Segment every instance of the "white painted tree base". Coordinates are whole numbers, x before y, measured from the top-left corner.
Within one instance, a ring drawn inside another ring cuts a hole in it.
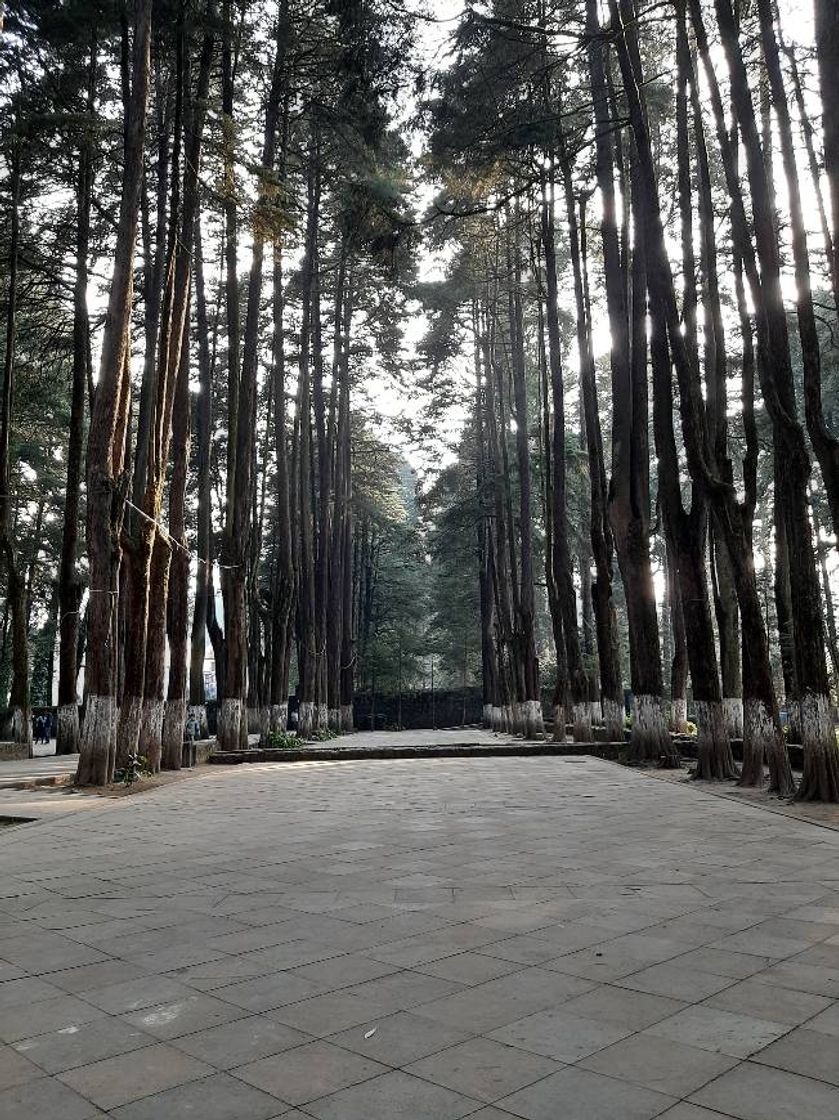
[[[725,725],[730,738],[742,738],[744,731],[744,710],[742,697],[725,697],[722,701]]]
[[[116,767],[120,769],[126,766],[130,755],[139,752],[143,703],[142,698],[135,696],[124,697],[119,709],[116,728]]]
[[[85,705],[85,714],[81,730],[78,775],[80,781],[89,784],[105,785],[112,780],[115,754],[114,740],[117,721],[117,707],[114,697],[87,694]]]
[[[544,738],[544,723],[541,705],[538,700],[531,699],[522,702],[523,732],[527,739],[537,739]]]
[[[219,749],[227,751],[240,749],[243,713],[243,701],[239,698],[225,698],[220,705],[217,722],[217,740]]]
[[[672,700],[670,705],[671,717],[670,730],[679,734],[684,734],[687,728],[687,702],[686,698],[681,697]]]
[[[288,717],[288,704],[272,704],[269,711],[269,732],[285,733],[287,729]]]
[[[573,727],[572,734],[574,742],[591,742],[593,738],[592,724],[593,720],[592,704],[587,700],[573,705],[572,720]]]
[[[603,715],[603,723],[607,742],[624,742],[625,714],[623,706],[618,702],[605,697],[602,701]]]
[[[565,743],[567,737],[565,708],[561,705],[554,705],[552,713],[553,719],[553,742]]]
[[[300,739],[310,739],[315,728],[314,722],[315,718],[315,706],[313,702],[309,701],[301,701],[299,705],[297,734]]]
[[[139,754],[146,759],[152,772],[159,772],[162,750],[162,737],[164,717],[164,702],[162,698],[143,700],[139,739]]]
[[[59,706],[57,714],[57,737],[56,752],[60,755],[78,753],[80,745],[80,726],[78,705],[73,703]]]
[[[184,737],[184,730],[186,725],[187,705],[184,699],[166,700],[164,714],[162,734],[162,748],[161,763],[163,768],[176,770],[181,769]]]

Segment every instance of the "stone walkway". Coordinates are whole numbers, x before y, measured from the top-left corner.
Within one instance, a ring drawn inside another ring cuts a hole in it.
[[[839,1110],[839,833],[587,759],[537,758],[314,763],[208,768],[184,782],[68,815],[2,830],[0,841],[0,1120],[81,1120],[106,1114],[124,1120],[457,1120],[644,1120],[658,1116],[674,1120],[833,1120]]]

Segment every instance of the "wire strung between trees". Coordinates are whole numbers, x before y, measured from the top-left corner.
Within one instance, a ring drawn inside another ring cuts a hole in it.
[[[178,548],[190,558],[195,560],[199,563],[211,566],[215,563],[220,570],[233,570],[241,568],[242,564],[223,564],[219,562],[203,558],[183,544],[173,538],[159,522],[126,498],[124,504],[132,509],[142,518],[156,527],[158,531],[169,545]]]

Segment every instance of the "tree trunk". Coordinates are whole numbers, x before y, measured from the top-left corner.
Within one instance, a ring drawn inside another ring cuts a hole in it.
[[[810,277],[810,262],[805,223],[785,77],[782,72],[778,47],[774,32],[771,0],[757,0],[764,57],[778,126],[783,167],[787,190],[791,239],[796,285],[796,305],[804,380],[805,414],[808,433],[820,467],[830,507],[834,537],[839,541],[839,442],[827,429],[822,402],[821,354]],[[836,113],[832,106],[824,105],[826,143],[830,127],[829,118]]]
[[[589,39],[588,58],[594,108],[596,172],[602,203],[601,232],[607,305],[612,342],[611,359],[613,409],[612,468],[608,510],[626,595],[630,640],[632,685],[636,704],[630,753],[632,760],[658,762],[671,748],[661,703],[662,687],[657,615],[649,552],[649,495],[644,483],[647,476],[647,420],[640,405],[646,398],[646,344],[643,311],[638,305],[644,271],[643,243],[637,230],[633,254],[634,329],[630,337],[630,309],[627,304],[617,219],[612,143],[613,121],[610,111],[600,24],[595,0],[586,0],[586,28]],[[626,199],[629,184],[624,183],[623,195]]]
[[[568,540],[564,391],[558,310],[558,290],[556,256],[553,182],[548,186],[543,184],[541,231],[545,256],[548,351],[553,419],[551,456],[552,504],[552,524],[553,532],[551,562],[553,578],[561,613],[572,708],[573,736],[575,741],[592,741],[592,715],[586,675],[583,668],[578,629],[576,596],[573,580],[571,555]]]
[[[125,149],[120,210],[100,369],[88,438],[87,461],[87,541],[91,597],[87,618],[86,696],[77,783],[104,785],[111,780],[115,758],[116,676],[116,633],[120,540],[127,480],[124,471],[125,441],[130,397],[129,356],[134,252],[137,228],[148,94],[151,0],[137,0],[134,11],[131,92],[126,110]]]
[[[259,321],[261,305],[265,232],[259,222],[254,227],[241,372],[238,368],[238,306],[236,264],[235,199],[230,201],[234,212],[228,214],[227,250],[228,254],[228,355],[231,383],[238,378],[235,398],[229,398],[229,435],[227,505],[222,551],[223,563],[221,577],[224,606],[226,655],[224,697],[218,731],[219,746],[223,751],[248,747],[246,711],[248,652],[248,574],[253,557],[249,545],[251,540],[259,344]],[[285,28],[281,18],[277,31],[272,78],[266,105],[261,167],[264,180],[260,183],[258,205],[267,208],[270,189],[269,177],[274,165],[285,48]],[[232,124],[233,88],[228,29],[224,41],[224,111]]]
[[[742,519],[742,513],[731,486],[719,478],[709,450],[697,357],[688,347],[679,320],[672,270],[666,248],[649,137],[640,94],[640,74],[633,65],[621,34],[616,39],[639,159],[640,181],[643,191],[646,240],[649,255],[650,307],[658,324],[664,323],[679,384],[683,430],[689,469],[697,484],[703,486],[716,506],[726,530],[728,545],[734,567],[744,635],[744,691],[747,682],[754,705],[745,712],[746,742],[751,758],[762,758],[766,748],[773,785],[784,794],[791,792],[792,780],[779,723],[752,558]],[[609,5],[615,25],[620,30],[623,21],[614,1]],[[712,88],[715,116],[719,101],[718,88]],[[694,12],[700,51],[708,47],[701,41]]]
[[[516,243],[511,252],[513,266],[510,278],[511,289],[509,295],[511,343],[511,360],[516,422],[516,448],[519,479],[519,512],[521,556],[519,606],[518,614],[519,650],[522,678],[523,732],[527,739],[542,738],[544,731],[540,692],[539,666],[535,643],[535,613],[531,501],[531,474],[529,440],[529,426],[521,297],[521,270],[519,249]]]
[[[586,441],[589,463],[591,509],[590,532],[596,575],[592,588],[601,688],[601,707],[607,741],[624,742],[624,712],[616,613],[612,592],[613,564],[613,538],[608,516],[608,500],[591,333],[591,319],[588,283],[585,203],[581,200],[579,220],[573,194],[570,167],[563,155],[563,171],[577,314],[577,335]]]
[[[758,339],[763,343],[763,360],[758,363],[767,410],[772,421],[776,453],[783,461],[781,496],[788,541],[796,665],[800,695],[805,769],[797,796],[806,800],[839,801],[839,752],[830,711],[824,647],[824,629],[820,590],[807,507],[807,493],[810,465],[803,433],[796,417],[796,403],[786,315],[780,280],[780,253],[775,227],[773,193],[759,136],[748,78],[739,45],[736,21],[729,0],[716,0],[717,18],[731,78],[731,94],[742,136],[753,206],[755,241],[761,276],[754,284],[759,321]]]
[[[820,83],[823,139],[824,143],[824,166],[830,189],[833,259],[830,266],[833,278],[839,278],[839,12],[834,0],[814,0],[816,51]]]
[[[183,345],[175,396],[172,437],[172,472],[169,501],[169,537],[172,544],[166,610],[166,629],[170,660],[168,686],[162,730],[161,767],[168,770],[180,770],[186,718],[187,678],[188,609],[190,558],[186,536],[186,490],[189,460],[190,428],[189,373],[190,358],[188,340],[185,336]]]
[[[77,564],[86,389],[90,363],[90,334],[87,298],[91,198],[93,184],[92,145],[88,131],[80,145],[76,195],[76,228],[73,339],[73,368],[67,454],[67,468],[58,587],[59,615],[59,667],[56,753],[60,755],[78,753],[80,727],[77,689],[78,669],[77,659],[82,591]],[[97,70],[97,41],[94,33],[91,49],[87,98],[87,111],[92,120],[87,129],[92,128]]]
[[[21,169],[21,137],[13,136],[10,177],[11,211],[9,249],[9,277],[6,302],[5,346],[0,414],[0,548],[6,563],[7,595],[11,613],[12,645],[12,672],[9,704],[12,714],[12,740],[26,747],[31,758],[32,753],[32,738],[29,670],[28,621],[29,610],[26,578],[22,560],[15,548],[11,511],[11,429],[15,395],[15,355],[17,331],[18,263],[20,232]]]
[[[189,690],[189,715],[197,721],[202,735],[207,735],[207,722],[204,671],[207,630],[211,556],[211,465],[213,357],[210,348],[210,335],[204,278],[200,214],[196,219],[195,246],[195,270],[196,320],[198,351],[199,389],[195,404],[197,517],[195,591],[190,647]],[[218,327],[217,313],[213,325],[213,351]]]

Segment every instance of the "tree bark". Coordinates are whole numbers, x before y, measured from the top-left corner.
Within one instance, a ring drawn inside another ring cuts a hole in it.
[[[630,639],[630,663],[635,706],[630,756],[634,762],[657,762],[671,750],[662,705],[662,679],[657,617],[649,550],[649,512],[646,398],[646,343],[642,293],[645,267],[640,230],[635,230],[632,275],[633,308],[628,305],[617,220],[612,142],[614,124],[609,106],[601,29],[595,0],[586,0],[586,25],[595,128],[595,170],[602,203],[601,231],[607,306],[612,341],[611,360],[613,410],[612,453],[612,474],[609,491],[608,510],[625,590]],[[624,182],[623,196],[626,200],[631,184]],[[630,314],[634,328],[630,335]]]
[[[92,133],[97,71],[97,40],[94,32],[92,39],[88,77],[86,108],[89,119],[79,149],[79,164],[76,183],[76,228],[73,333],[73,366],[67,454],[67,467],[58,586],[59,620],[59,667],[56,753],[60,755],[77,753],[79,748],[80,724],[78,702],[78,646],[82,587],[77,565],[86,390],[90,363],[90,330],[87,297],[91,200],[94,181]]]
[[[127,481],[124,471],[125,440],[130,398],[129,356],[134,252],[138,221],[149,80],[149,48],[152,6],[150,0],[136,0],[134,9],[130,91],[125,117],[125,149],[120,210],[99,375],[92,413],[87,450],[87,538],[91,598],[87,619],[86,700],[77,783],[105,785],[112,779],[115,756],[116,688],[116,635],[118,583],[121,552],[120,541]]]

